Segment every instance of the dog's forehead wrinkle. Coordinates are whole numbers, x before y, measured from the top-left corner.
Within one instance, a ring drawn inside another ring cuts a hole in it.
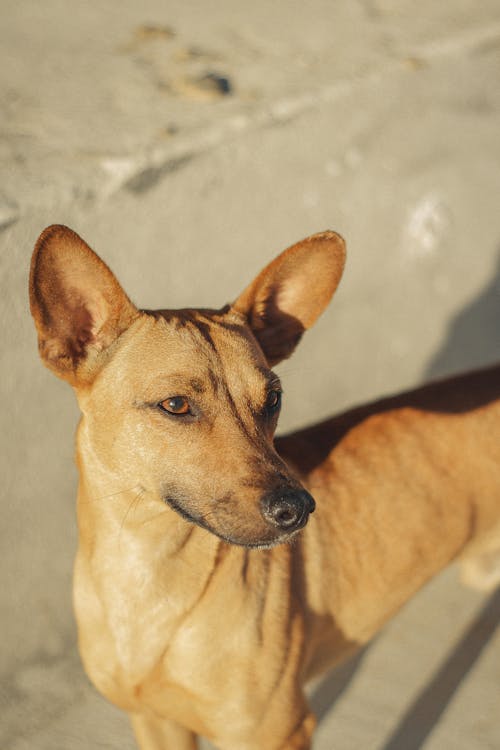
[[[245,355],[257,361],[259,368],[263,369],[264,359],[244,318],[230,309],[215,310],[207,309],[187,309],[147,311],[147,314],[151,315],[172,331],[180,334],[185,333],[196,343],[203,343],[221,358],[233,358],[243,360]],[[234,356],[239,348],[239,356]]]
[[[203,381],[199,378],[194,377],[190,379],[190,383],[191,389],[197,393],[203,393],[206,389]]]
[[[137,327],[137,335],[130,340],[130,347],[137,349],[133,358],[133,367],[127,366],[126,378],[131,377],[131,385],[150,400],[165,398],[176,393],[218,400],[221,413],[227,413],[223,403],[230,406],[230,411],[238,414],[238,422],[244,420],[247,430],[255,431],[257,414],[261,413],[268,389],[277,378],[259,357],[259,352],[253,340],[242,323],[234,321],[230,316],[195,310],[176,311],[163,311],[144,315],[142,325]],[[118,369],[124,364],[120,358],[116,363]],[[140,370],[134,366],[140,362]]]
[[[244,322],[230,314],[203,310],[180,311],[184,329],[188,330],[194,340],[209,357],[208,378],[213,391],[219,393],[222,386],[239,410],[247,406],[250,412],[261,407],[267,388],[277,381],[277,376],[264,366],[259,357],[259,352]],[[176,313],[172,313],[172,320],[177,320]]]

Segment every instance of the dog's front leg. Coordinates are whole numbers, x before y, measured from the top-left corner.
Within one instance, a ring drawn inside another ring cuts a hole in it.
[[[135,735],[140,750],[195,750],[198,746],[195,734],[176,723],[168,720],[152,718],[137,714],[132,714],[130,718]]]
[[[265,722],[255,734],[252,741],[241,742],[239,746],[254,750],[310,750],[312,743],[312,739],[316,725],[316,718],[303,698],[300,702],[285,701],[287,708],[283,714],[283,702],[280,710],[268,713]],[[221,742],[220,746],[225,750],[232,750],[236,743]]]
[[[305,716],[298,727],[294,731],[291,735],[280,748],[280,750],[310,750],[311,746],[312,738],[316,724],[316,717],[310,712],[305,715]]]

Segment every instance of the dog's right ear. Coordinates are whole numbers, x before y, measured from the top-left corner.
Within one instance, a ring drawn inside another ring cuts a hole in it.
[[[32,258],[29,284],[30,308],[38,333],[40,355],[44,363],[59,376],[75,386],[90,384],[105,360],[110,346],[131,324],[139,315],[137,308],[133,305],[108,267],[74,231],[62,225],[53,225],[44,230],[36,243]]]
[[[285,250],[266,267],[243,292],[232,305],[234,310],[244,315],[268,362],[271,367],[290,356],[305,330],[309,329],[327,306],[341,279],[345,261],[345,243],[341,236],[331,230],[310,236]]]

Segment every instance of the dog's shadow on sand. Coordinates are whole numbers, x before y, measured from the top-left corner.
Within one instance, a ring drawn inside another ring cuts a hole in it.
[[[364,657],[370,646],[366,646],[355,655],[328,674],[317,686],[313,691],[310,697],[310,701],[311,707],[319,723],[329,713],[346,690],[361,664]]]
[[[496,271],[493,277],[484,290],[454,317],[442,344],[430,361],[424,372],[424,379],[428,380],[450,374],[473,369],[500,361],[500,248],[499,250]]]
[[[405,713],[397,719],[393,730],[379,750],[418,750],[422,748],[458,689],[493,636],[500,622],[500,589],[489,597],[461,639],[443,660],[432,678],[415,698]],[[442,344],[425,369],[422,380],[430,380],[454,373],[473,369],[500,361],[500,251],[495,275],[482,292],[454,317]],[[331,711],[347,689],[354,678],[370,646],[333,672],[312,692],[311,705],[320,722]]]
[[[460,640],[444,659],[432,678],[417,696],[400,719],[380,750],[420,750],[435,727],[464,679],[477,661],[480,655],[493,636],[500,622],[500,589],[487,599],[487,601]],[[333,708],[350,684],[369,649],[369,645],[349,661],[328,675],[313,693],[310,700],[312,708],[320,722]]]

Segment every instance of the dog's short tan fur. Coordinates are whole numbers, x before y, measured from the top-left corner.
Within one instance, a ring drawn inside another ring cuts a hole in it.
[[[233,304],[220,310],[140,311],[129,301],[111,272],[76,234],[62,226],[45,229],[34,250],[30,283],[30,299],[43,362],[73,385],[83,414],[77,435],[79,548],[75,569],[74,600],[82,659],[92,681],[109,699],[130,713],[141,750],[185,750],[196,747],[196,734],[207,736],[221,750],[302,750],[309,747],[315,723],[303,693],[303,683],[367,641],[416,590],[455,557],[470,550],[466,578],[491,585],[497,582],[500,537],[500,367],[453,379],[357,410],[279,440],[273,446],[279,381],[269,367],[290,355],[304,330],[311,326],[327,304],[340,279],[344,262],[343,240],[331,231],[316,235],[290,248],[267,267]],[[287,511],[272,523],[262,510],[267,497],[273,513],[286,496],[307,518],[305,486],[316,499],[317,509],[301,533],[298,521],[287,531]],[[187,415],[164,412],[175,396]]]

